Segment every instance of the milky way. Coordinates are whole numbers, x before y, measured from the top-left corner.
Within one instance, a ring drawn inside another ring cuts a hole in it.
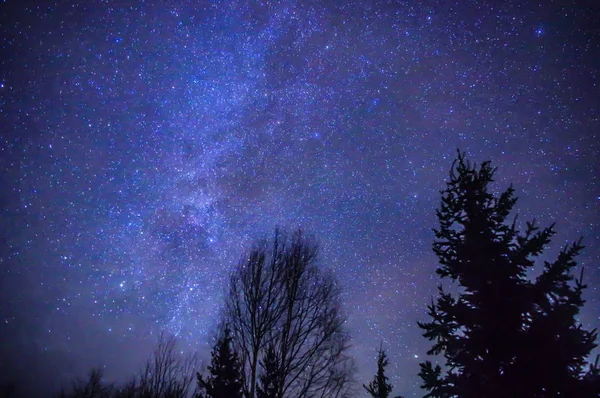
[[[270,233],[275,226],[302,227],[320,240],[322,264],[333,268],[342,285],[360,383],[371,378],[380,341],[389,352],[394,393],[419,397],[418,365],[429,346],[416,325],[436,288],[436,260],[431,250],[436,207],[457,146],[478,162],[491,159],[498,168],[496,190],[515,184],[521,221],[535,217],[544,225],[556,220],[558,233],[548,256],[583,234],[587,248],[581,257],[590,287],[581,320],[588,326],[598,326],[600,317],[599,226],[600,36],[597,31],[599,9],[593,2],[510,2],[499,8],[492,2],[459,1],[355,2],[285,1],[277,2],[112,1],[4,2],[1,8],[0,107],[2,138],[0,143],[2,258],[0,322],[1,374],[28,380],[35,376],[37,387],[48,392],[96,365],[106,366],[107,375],[118,380],[132,373],[146,357],[161,329],[178,335],[183,348],[207,352],[229,271],[252,241]]]

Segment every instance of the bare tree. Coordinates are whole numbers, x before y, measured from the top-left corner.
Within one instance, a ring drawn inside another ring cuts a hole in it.
[[[140,394],[137,377],[134,377],[122,385],[117,388],[111,398],[139,398]]]
[[[71,391],[67,393],[63,390],[57,397],[64,398],[111,398],[114,391],[114,385],[105,383],[104,378],[104,373],[102,368],[94,368],[89,373],[87,379],[78,379],[72,384]]]
[[[184,353],[177,350],[177,342],[175,336],[160,333],[156,347],[146,363],[140,375],[132,378],[124,384],[119,386],[105,382],[102,368],[93,369],[86,380],[79,379],[73,383],[69,392],[62,391],[56,398],[187,398],[195,392],[191,385],[195,383],[195,376],[199,368],[199,361],[196,353]]]
[[[344,354],[348,347],[349,338],[344,329],[345,318],[341,310],[338,286],[332,274],[317,265],[318,245],[313,239],[306,238],[299,229],[290,236],[276,230],[272,239],[258,242],[240,262],[230,279],[230,290],[226,300],[224,321],[231,326],[234,346],[243,365],[245,380],[245,393],[248,398],[255,398],[260,362],[265,355],[268,346],[274,347],[278,361],[280,383],[276,397],[341,397],[351,384],[353,371],[352,360]]]
[[[153,353],[147,361],[138,383],[138,393],[137,397],[144,398],[148,397],[173,398],[186,398],[191,392],[192,388],[192,384],[195,380],[195,376],[199,363],[197,354],[193,353],[184,353],[176,351],[176,336],[160,333],[158,343]],[[129,387],[130,391],[135,388]]]

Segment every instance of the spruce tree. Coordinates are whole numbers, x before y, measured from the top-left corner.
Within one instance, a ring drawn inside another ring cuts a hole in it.
[[[377,369],[377,373],[372,381],[367,386],[363,384],[363,388],[369,393],[371,397],[376,398],[388,398],[393,388],[392,384],[388,383],[388,378],[385,374],[385,369],[389,363],[387,357],[385,350],[381,346],[378,352]],[[403,398],[401,397],[395,397],[398,398]]]
[[[261,373],[259,377],[259,382],[257,388],[257,398],[278,398],[281,388],[281,375],[278,357],[273,344],[269,344],[265,357],[261,360]]]
[[[539,276],[534,281],[527,275],[555,232],[552,226],[540,230],[533,222],[527,223],[524,233],[517,230],[516,219],[509,223],[507,219],[517,200],[512,186],[496,197],[489,189],[496,170],[486,161],[478,168],[465,160],[461,152],[453,165],[437,216],[439,223],[433,248],[440,264],[436,272],[442,278],[448,278],[458,283],[454,294],[439,287],[439,297],[427,307],[431,322],[419,323],[425,337],[435,342],[427,355],[444,355],[445,369],[428,361],[421,364],[422,388],[429,391],[425,397],[509,397],[597,396],[592,369],[584,378],[585,360],[596,345],[596,330],[586,331],[576,320],[584,301],[581,296],[585,286],[581,277],[575,280],[572,273],[577,264],[575,259],[583,247],[580,241],[564,248],[555,262],[546,262]]]
[[[591,363],[590,366],[583,379],[584,382],[581,389],[581,396],[593,396],[594,392],[598,396],[600,396],[600,364],[599,366],[600,359],[600,355],[597,355],[594,363]]]
[[[199,372],[197,375],[199,391],[197,398],[243,398],[242,388],[243,384],[240,364],[237,354],[233,351],[231,343],[231,332],[228,326],[225,326],[222,334],[215,345],[211,353],[211,365],[208,366],[209,376],[205,379]]]

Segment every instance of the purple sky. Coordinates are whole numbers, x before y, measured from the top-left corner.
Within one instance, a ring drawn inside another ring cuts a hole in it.
[[[599,8],[593,1],[510,1],[500,7],[491,2],[404,1],[215,1],[6,1],[0,4],[0,177],[2,184],[0,223],[0,346],[2,378],[17,378],[36,394],[52,391],[94,366],[105,366],[108,378],[123,379],[138,369],[162,329],[177,334],[184,349],[198,349],[206,356],[228,273],[251,242],[270,233],[275,226],[302,227],[321,241],[321,263],[334,269],[342,285],[360,383],[371,380],[380,341],[388,351],[394,393],[420,397],[418,367],[429,345],[416,325],[438,283],[435,258],[431,250],[436,206],[458,146],[475,162],[490,159],[499,167],[496,190],[515,184],[521,221],[536,217],[542,226],[556,220],[558,233],[547,257],[582,234],[588,247],[579,260],[587,269],[588,302],[580,318],[588,328],[598,326],[600,317],[599,181],[600,81]]]

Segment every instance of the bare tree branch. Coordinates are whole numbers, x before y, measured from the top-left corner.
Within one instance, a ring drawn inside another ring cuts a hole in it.
[[[153,353],[148,360],[140,377],[138,390],[141,397],[182,398],[188,397],[192,389],[192,384],[195,379],[195,373],[199,366],[199,361],[196,353],[184,353],[176,351],[176,340],[175,336],[162,333],[159,336],[158,343]]]
[[[354,369],[351,358],[344,355],[348,347],[349,338],[344,329],[345,317],[341,311],[340,292],[332,274],[317,266],[318,246],[313,239],[306,238],[300,229],[289,236],[277,230],[270,241],[264,240],[255,245],[241,261],[231,277],[229,294],[226,300],[224,321],[230,325],[234,344],[244,368],[245,382],[244,391],[247,398],[255,398],[258,380],[259,364],[270,344],[274,346],[278,360],[281,381],[277,397],[342,397],[351,385]]]

